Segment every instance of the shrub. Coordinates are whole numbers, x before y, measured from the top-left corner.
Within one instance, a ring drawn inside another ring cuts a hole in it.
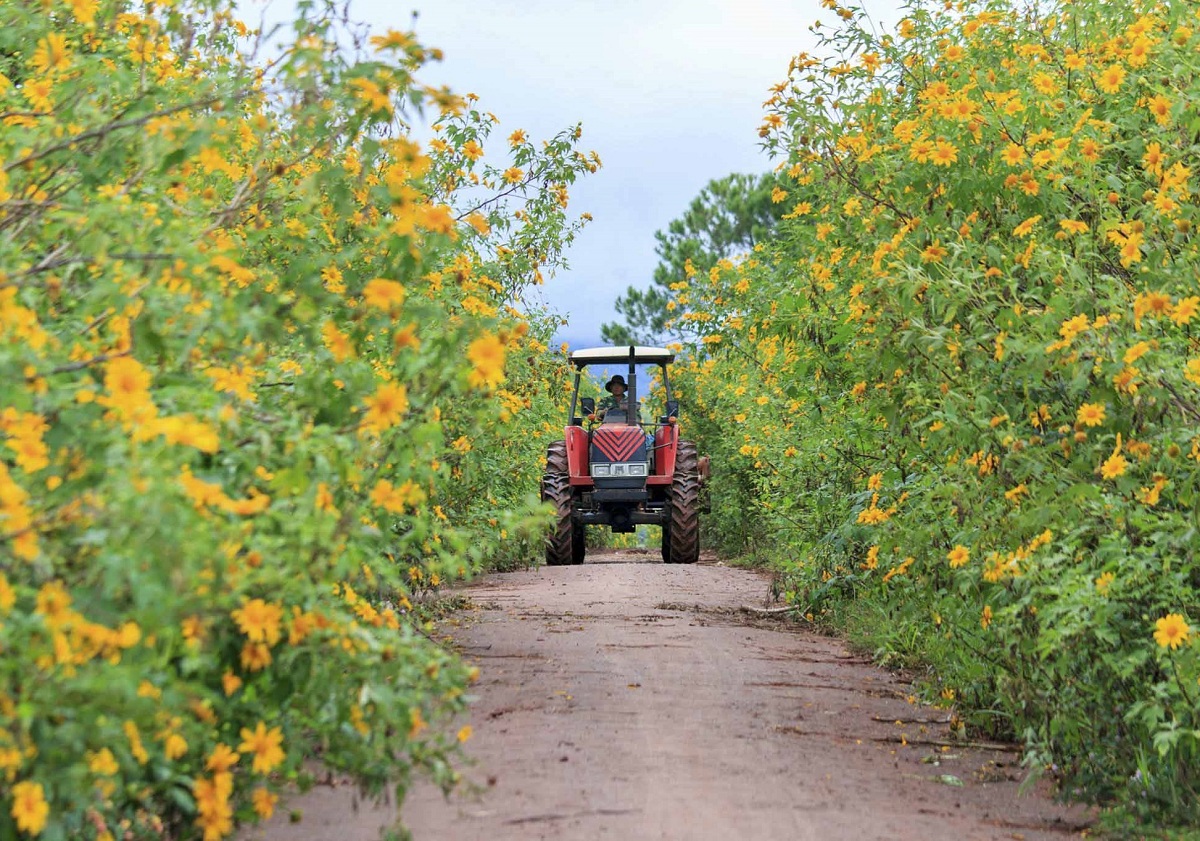
[[[1200,44],[1191,3],[1081,1],[1058,4],[911,4],[896,34],[876,34],[860,11],[827,3],[842,21],[821,40],[828,58],[800,55],[770,101],[761,134],[790,179],[776,196],[791,207],[776,237],[744,258],[677,281],[678,322],[694,334],[696,358],[682,385],[714,423],[703,444],[718,457],[714,504],[719,519],[754,511],[748,533],[782,532],[790,598],[814,615],[887,617],[873,635],[891,649],[935,655],[951,696],[977,725],[1024,738],[1034,770],[1056,766],[1070,795],[1131,803],[1177,818],[1196,820],[1200,656],[1195,642],[1200,571],[1194,541],[1200,486],[1200,347],[1191,327],[1198,313],[1195,184]]]
[[[73,0],[9,8],[0,44],[0,619],[0,838],[223,837],[237,824],[271,814],[281,784],[303,778],[307,758],[347,771],[372,794],[422,771],[449,786],[455,738],[434,725],[461,708],[471,672],[425,636],[412,619],[412,594],[520,550],[543,523],[535,492],[542,451],[521,443],[549,420],[535,404],[565,367],[544,345],[554,323],[544,312],[517,309],[523,291],[556,265],[581,223],[566,216],[569,184],[599,161],[576,150],[578,127],[536,146],[520,132],[493,141],[494,118],[468,99],[422,85],[415,76],[436,53],[401,31],[372,36],[344,22],[333,4],[305,4],[287,37],[254,39],[222,0],[141,6],[113,0]],[[411,138],[409,123],[427,110],[437,116],[433,137],[423,149]]]

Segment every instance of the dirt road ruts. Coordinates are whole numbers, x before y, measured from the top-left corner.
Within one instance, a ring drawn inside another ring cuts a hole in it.
[[[749,621],[736,608],[763,603],[767,583],[759,574],[710,563],[687,566],[664,565],[651,555],[626,552],[589,557],[586,565],[483,576],[464,590],[477,607],[458,615],[449,628],[464,656],[482,668],[470,719],[475,734],[467,745],[477,764],[464,770],[469,786],[447,800],[429,786],[417,786],[403,807],[403,819],[417,841],[459,839],[893,839],[1062,839],[1078,834],[1088,820],[1083,809],[1058,806],[1041,792],[1018,797],[1019,755],[1007,749],[963,749],[947,732],[945,711],[907,703],[909,686],[830,639],[769,621]],[[285,817],[244,837],[284,841],[372,839],[395,815],[386,808],[354,808],[349,788],[318,788],[288,805],[303,812],[303,822],[289,826]]]

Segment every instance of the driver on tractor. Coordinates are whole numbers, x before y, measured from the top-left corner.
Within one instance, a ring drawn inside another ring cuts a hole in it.
[[[623,375],[616,374],[604,386],[605,390],[609,392],[609,396],[602,399],[597,408],[597,413],[601,418],[606,420],[610,411],[615,419],[619,417],[623,419],[627,416],[628,403],[627,398],[627,387]],[[640,421],[640,405],[638,411]]]

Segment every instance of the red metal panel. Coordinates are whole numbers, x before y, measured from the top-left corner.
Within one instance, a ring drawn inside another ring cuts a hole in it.
[[[577,477],[587,477],[589,473],[588,450],[588,437],[586,432],[582,427],[574,426],[569,426],[564,429],[567,449],[569,475],[572,479],[572,484],[576,484],[573,480]]]
[[[602,426],[593,431],[592,442],[599,452],[611,462],[623,462],[632,456],[645,442],[645,436],[640,427],[634,426]]]
[[[655,436],[655,444],[656,450],[654,475],[668,477],[667,485],[674,473],[676,453],[676,446],[678,438],[678,427],[673,424],[663,424],[658,429]]]

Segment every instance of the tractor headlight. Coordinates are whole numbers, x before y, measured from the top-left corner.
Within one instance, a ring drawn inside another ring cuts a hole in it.
[[[593,464],[591,470],[593,476],[610,476],[610,464]]]
[[[647,476],[647,465],[644,463],[632,463],[628,465],[628,475],[633,476]]]

